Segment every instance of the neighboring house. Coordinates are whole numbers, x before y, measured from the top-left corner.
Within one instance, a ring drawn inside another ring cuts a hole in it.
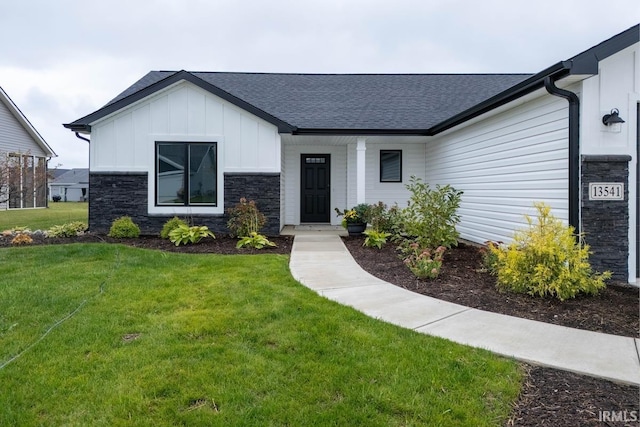
[[[60,196],[60,201],[72,201],[76,202],[88,200],[89,180],[89,168],[76,168],[67,171],[56,178],[49,184],[49,190],[50,200],[53,200],[53,196]]]
[[[547,202],[555,215],[584,232],[594,252],[592,263],[597,270],[612,269],[616,277],[635,282],[638,251],[637,201],[638,107],[640,100],[640,26],[635,26],[594,47],[532,75],[516,74],[426,74],[375,75],[225,73],[152,71],[104,107],[65,126],[75,132],[90,134],[90,228],[105,232],[115,217],[129,214],[147,233],[156,233],[173,214],[187,216],[220,232],[225,232],[225,211],[243,197],[254,199],[269,219],[267,233],[276,234],[286,225],[341,222],[332,208],[347,208],[361,202],[406,205],[408,194],[405,186],[413,174],[431,184],[449,184],[462,191],[460,237],[480,244],[488,240],[510,241],[513,231],[526,224],[522,215],[534,213],[533,201]],[[603,124],[603,119],[622,118],[624,123]]]
[[[24,208],[47,207],[47,163],[50,158],[57,156],[3,89],[0,86],[0,210]]]

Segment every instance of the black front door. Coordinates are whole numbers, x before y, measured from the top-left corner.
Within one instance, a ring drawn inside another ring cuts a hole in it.
[[[301,157],[301,222],[310,222],[325,223],[330,221],[330,154],[303,154]]]

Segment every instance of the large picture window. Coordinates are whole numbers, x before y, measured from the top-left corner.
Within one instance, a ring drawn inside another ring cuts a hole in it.
[[[217,143],[160,142],[156,143],[156,205],[168,206],[217,206]]]
[[[380,182],[402,182],[402,150],[380,150]]]

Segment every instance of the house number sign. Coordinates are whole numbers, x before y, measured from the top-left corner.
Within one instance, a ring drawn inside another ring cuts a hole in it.
[[[589,183],[589,200],[624,200],[624,183]]]

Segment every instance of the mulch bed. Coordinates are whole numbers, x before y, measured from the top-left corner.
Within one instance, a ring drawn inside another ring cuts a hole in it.
[[[478,249],[470,245],[461,245],[446,254],[441,274],[436,280],[428,281],[417,280],[398,258],[392,244],[380,250],[361,247],[364,239],[350,237],[343,240],[356,260],[364,269],[386,281],[416,292],[475,308],[577,328],[626,336],[638,337],[638,289],[621,283],[610,284],[598,297],[581,297],[561,303],[551,299],[541,299],[497,292],[494,278],[483,271]],[[526,373],[524,385],[506,426],[640,426],[640,406],[639,402],[640,388],[544,367],[521,364]],[[34,244],[55,244],[77,242],[98,242],[121,243],[142,248],[189,253],[244,254],[290,254],[293,239],[290,235],[269,238],[279,246],[262,250],[236,249],[237,240],[223,236],[204,240],[198,244],[177,247],[166,240],[155,237],[142,237],[135,239],[113,239],[103,236],[89,234],[71,239],[34,239]],[[626,422],[605,421],[612,418],[610,413],[600,411],[626,411]],[[11,245],[8,239],[0,237],[0,247]]]
[[[416,278],[397,255],[394,244],[387,244],[381,250],[363,247],[363,237],[351,237],[342,239],[355,259],[366,271],[388,282],[415,292],[462,305],[488,311],[580,329],[639,338],[640,321],[639,317],[640,289],[627,284],[612,282],[598,296],[581,296],[562,302],[554,298],[542,298],[519,294],[499,292],[496,287],[496,279],[483,268],[481,253],[477,246],[461,244],[446,252],[440,276],[432,280],[421,280]]]
[[[34,245],[81,243],[118,243],[140,248],[153,249],[171,252],[188,253],[211,253],[232,255],[237,254],[290,254],[294,236],[283,236],[269,237],[269,240],[276,244],[276,247],[264,248],[260,250],[249,248],[236,248],[238,239],[218,235],[215,239],[206,238],[197,244],[190,244],[177,246],[166,239],[161,239],[156,236],[141,236],[137,238],[123,239],[116,239],[103,235],[89,233],[71,238],[45,238],[41,236],[32,236]],[[0,237],[0,247],[11,246],[11,238]]]
[[[623,283],[610,283],[605,290],[595,297],[580,297],[562,302],[549,298],[535,298],[530,296],[499,292],[496,288],[496,279],[483,269],[481,254],[477,246],[461,244],[446,253],[439,278],[432,280],[418,280],[398,257],[393,244],[387,244],[381,250],[363,247],[363,237],[349,237],[342,239],[357,262],[368,272],[386,281],[409,290],[459,304],[485,310],[560,325],[593,331],[633,337],[639,337],[639,289]],[[523,426],[640,426],[640,387],[627,385],[545,367],[522,364],[526,374],[525,382],[507,425]],[[600,411],[626,411],[626,422],[611,422],[611,413]]]

